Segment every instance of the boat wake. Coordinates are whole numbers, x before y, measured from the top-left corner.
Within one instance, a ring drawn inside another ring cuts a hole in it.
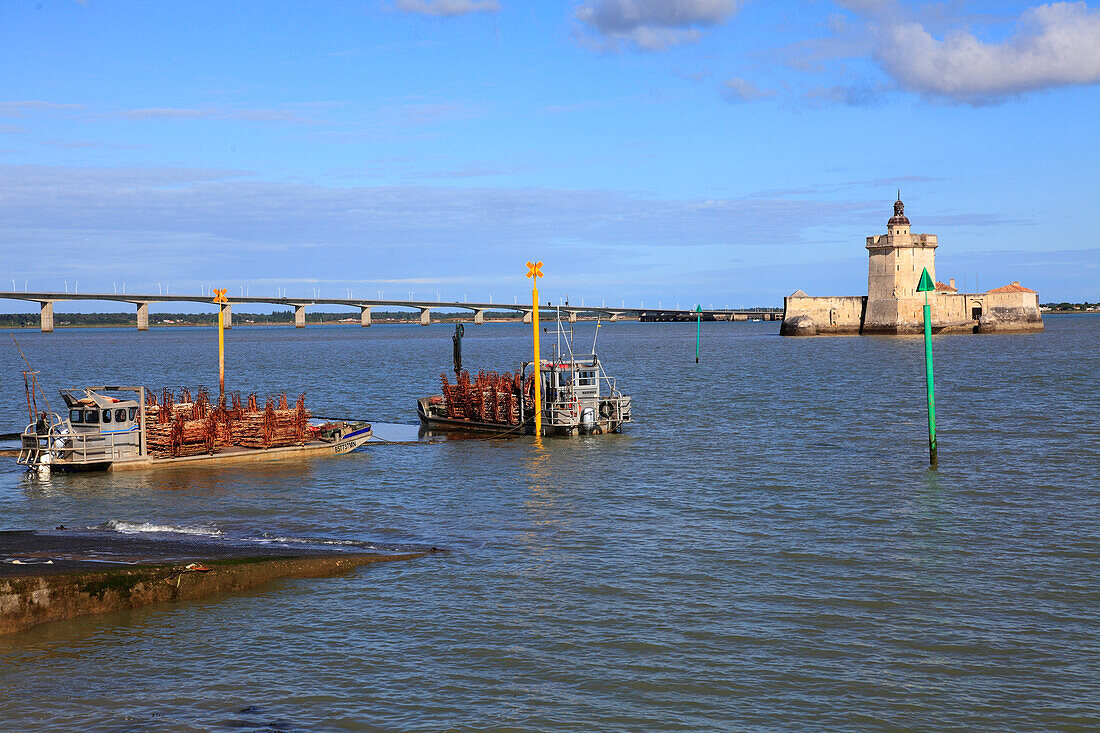
[[[392,545],[381,545],[374,542],[344,539],[274,536],[265,532],[262,537],[249,540],[266,544],[302,545],[332,547],[345,547],[360,550],[385,550],[389,551],[403,549]]]
[[[160,534],[181,534],[195,536],[203,536],[221,538],[225,537],[225,533],[211,525],[183,526],[164,525],[147,522],[131,522],[116,520],[111,520],[101,525],[87,528],[92,530],[111,531],[127,534],[153,533]]]
[[[363,540],[316,537],[302,537],[286,536],[264,531],[260,536],[251,536],[230,534],[211,524],[206,525],[180,526],[150,522],[134,522],[118,520],[110,520],[100,525],[87,527],[88,530],[113,532],[129,535],[184,535],[197,538],[208,538],[233,543],[292,546],[303,548],[332,549],[344,549],[350,551],[416,551],[424,548],[380,543]]]

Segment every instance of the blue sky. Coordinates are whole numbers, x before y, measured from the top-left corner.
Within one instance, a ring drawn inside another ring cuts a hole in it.
[[[1100,300],[1100,249],[1095,221],[1100,105],[1100,8],[1085,3],[667,0],[585,0],[561,3],[502,0],[362,0],[358,2],[13,2],[0,7],[0,249],[2,288],[110,290],[197,292],[213,284],[253,294],[346,295],[511,301],[528,293],[524,261],[544,260],[543,295],[591,303],[771,305],[798,287],[813,295],[865,293],[865,236],[883,232],[899,187],[915,231],[939,234],[938,275],[984,289],[1017,280],[1040,291],[1041,300]]]

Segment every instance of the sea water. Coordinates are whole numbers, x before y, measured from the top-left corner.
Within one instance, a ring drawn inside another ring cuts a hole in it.
[[[223,539],[381,549],[443,546],[446,554],[367,568],[338,578],[283,581],[252,591],[42,626],[0,641],[0,728],[110,731],[271,730],[1080,730],[1100,728],[1100,316],[1054,316],[1042,334],[935,337],[939,471],[928,470],[922,338],[780,338],[776,323],[704,323],[701,363],[695,364],[695,324],[604,323],[594,348],[633,403],[635,421],[621,434],[566,439],[458,440],[429,445],[374,445],[344,457],[278,463],[95,474],[26,475],[10,458],[0,462],[0,527],[5,529],[90,528],[106,532],[207,534]],[[246,394],[302,393],[316,414],[413,424],[417,397],[438,392],[439,377],[451,371],[451,325],[415,326],[237,327],[226,333],[227,386]],[[162,328],[143,333],[128,329],[59,329],[56,333],[15,332],[57,412],[57,388],[105,383],[177,388],[218,385],[215,329]],[[511,372],[530,357],[530,327],[517,324],[466,326],[465,366]],[[27,421],[18,353],[0,343],[0,431],[19,431]],[[595,324],[576,324],[577,349],[588,351]]]

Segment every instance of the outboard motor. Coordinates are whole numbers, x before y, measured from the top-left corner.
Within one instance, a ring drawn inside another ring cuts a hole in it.
[[[582,434],[591,434],[596,426],[596,412],[594,408],[590,407],[586,407],[581,411],[580,418],[580,424],[579,429]]]

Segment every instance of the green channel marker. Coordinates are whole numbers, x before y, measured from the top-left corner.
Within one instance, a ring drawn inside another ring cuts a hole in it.
[[[930,466],[934,468],[938,467],[938,453],[936,437],[934,388],[933,379],[933,363],[931,333],[931,310],[928,298],[928,292],[935,292],[935,285],[926,267],[918,283],[917,292],[925,292],[925,303],[923,307],[925,347],[926,377],[927,406],[928,410],[929,452]]]
[[[699,364],[700,350],[700,333],[701,311],[701,304],[696,306],[697,320],[697,333],[696,356],[696,363]]]

